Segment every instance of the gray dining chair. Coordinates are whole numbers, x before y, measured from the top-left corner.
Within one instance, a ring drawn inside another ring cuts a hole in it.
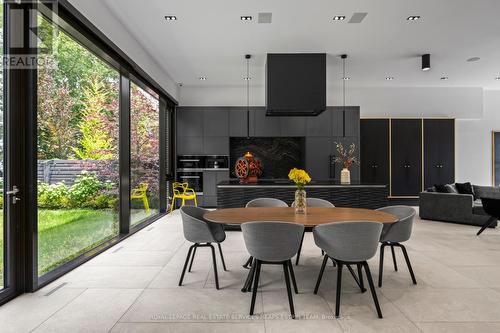
[[[185,239],[195,244],[190,245],[178,286],[181,286],[189,263],[188,271],[190,272],[193,264],[197,248],[202,247],[211,247],[215,281],[216,289],[219,289],[219,285],[215,250],[212,243],[216,243],[218,246],[224,271],[227,271],[222,250],[220,242],[221,243],[225,240],[226,236],[223,225],[211,222],[204,219],[203,216],[208,210],[193,206],[184,206],[180,208],[183,225],[183,230]]]
[[[248,202],[246,205],[247,208],[252,207],[289,207],[287,203],[279,199],[271,198],[257,198]]]
[[[283,266],[290,309],[291,317],[295,318],[294,306],[290,284],[290,278],[292,282],[296,294],[298,290],[292,265],[291,258],[296,255],[300,244],[300,240],[304,229],[304,225],[284,222],[258,222],[249,222],[245,223],[241,226],[246,247],[250,255],[254,258],[251,271],[249,276],[253,281],[252,296],[250,310],[250,315],[253,315],[260,274],[262,265],[267,264],[277,264]]]
[[[381,245],[380,250],[379,275],[378,286],[382,287],[384,256],[384,251],[385,247],[390,246],[392,254],[393,262],[395,271],[398,271],[397,262],[394,247],[398,247],[402,250],[413,284],[417,284],[417,282],[405,247],[402,243],[410,239],[411,236],[413,223],[416,212],[414,208],[407,206],[397,205],[395,206],[390,206],[377,209],[377,210],[394,215],[398,218],[398,222],[384,225],[380,240]]]
[[[279,199],[271,198],[257,198],[250,201],[246,204],[246,208],[257,207],[289,207],[287,203]],[[243,266],[245,268],[247,268],[252,264],[253,258],[250,256]],[[241,291],[245,291],[246,287]]]
[[[316,245],[322,249],[325,253],[324,258],[313,294],[317,294],[326,265],[329,258],[335,261],[337,265],[337,275],[336,298],[335,315],[339,318],[340,310],[341,287],[343,266],[357,265],[359,274],[362,266],[365,271],[379,319],[383,317],[367,260],[371,259],[376,253],[383,225],[376,222],[339,222],[320,225],[316,226],[313,230],[313,234]]]
[[[326,200],[319,198],[306,198],[306,206],[309,207],[318,207],[331,208],[335,208],[334,204]],[[305,230],[304,232],[297,255],[295,264],[298,265],[299,263],[300,256],[303,243],[304,236],[305,234]],[[295,202],[292,202],[292,203],[291,207],[295,207]],[[322,251],[322,255],[324,254]]]

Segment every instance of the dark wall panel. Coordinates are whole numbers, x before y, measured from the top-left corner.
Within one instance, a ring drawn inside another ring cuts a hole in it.
[[[425,188],[431,187],[435,184],[443,184],[454,183],[455,179],[455,124],[453,119],[424,119],[424,152]]]
[[[360,142],[361,164],[361,181],[368,183],[385,184],[389,183],[389,119],[362,119],[360,123]]]

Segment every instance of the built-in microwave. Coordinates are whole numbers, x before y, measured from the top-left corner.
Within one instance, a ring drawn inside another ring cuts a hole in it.
[[[177,169],[203,169],[205,166],[205,156],[193,155],[179,155],[177,158]]]

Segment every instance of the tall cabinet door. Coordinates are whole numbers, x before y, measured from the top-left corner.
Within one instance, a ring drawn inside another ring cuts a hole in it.
[[[454,149],[455,135],[455,124],[453,119],[424,119],[424,154],[425,188],[431,187],[435,184],[446,184],[453,183],[455,179],[455,153]]]
[[[361,181],[366,183],[383,184],[389,184],[389,119],[362,119],[360,122],[360,155]]]
[[[422,189],[422,119],[391,119],[391,153],[392,157],[391,166],[391,196],[417,196]]]

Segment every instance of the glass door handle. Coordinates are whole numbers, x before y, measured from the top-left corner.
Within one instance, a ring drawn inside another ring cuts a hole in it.
[[[12,189],[12,190],[6,192],[7,195],[11,195],[12,197],[12,203],[15,204],[19,201],[22,200],[15,195],[20,192],[17,186],[13,186]]]

